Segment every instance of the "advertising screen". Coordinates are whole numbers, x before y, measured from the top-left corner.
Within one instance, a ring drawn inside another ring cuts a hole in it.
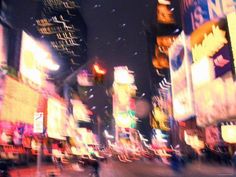
[[[206,57],[210,59],[208,60],[213,60],[214,66],[215,76],[216,78],[222,76],[228,72],[233,71],[232,64],[233,66],[233,61],[231,56],[230,43],[227,36],[227,24],[225,19],[221,19],[220,21],[210,21],[206,23],[201,26],[191,34],[191,46],[193,59],[194,63],[198,63],[199,62]]]
[[[230,119],[234,119],[236,115],[236,109],[235,111],[236,103],[236,86],[232,78],[232,77],[225,78],[223,79],[219,77],[219,78],[216,79],[208,82],[202,85],[196,89],[194,91],[195,104],[195,108],[198,126],[205,127],[214,123],[216,123],[220,121],[225,121]]]
[[[186,43],[186,38],[183,32],[175,41],[172,46],[169,50],[170,70],[172,87],[173,111],[173,115],[176,120],[184,120],[189,118],[194,115],[193,99],[192,92],[192,85],[191,80],[190,65],[192,61],[192,59],[190,53],[187,48]]]
[[[21,122],[26,123],[33,124],[33,120],[34,114],[37,110],[40,94],[35,91],[29,87],[9,77],[6,77],[5,84],[5,88],[3,102],[1,114],[0,119],[15,122]]]
[[[42,53],[39,48],[39,47],[34,39],[24,32],[23,31],[22,36],[21,52],[20,63],[20,71],[23,77],[28,79],[34,83],[38,85],[42,85],[42,81],[43,75],[40,71],[38,67],[38,58],[39,58],[41,53]]]
[[[52,98],[52,97],[48,99],[48,104],[47,111],[48,109],[47,122],[47,132],[49,137],[62,140],[65,140],[65,137],[63,136],[65,133],[65,125],[67,120],[66,107],[65,103],[55,98]]]
[[[191,34],[191,33],[203,24],[209,20],[214,20],[212,19],[220,18],[232,12],[236,11],[236,7],[235,0],[182,0],[181,3],[181,7],[182,17],[184,25],[184,30],[187,35]]]

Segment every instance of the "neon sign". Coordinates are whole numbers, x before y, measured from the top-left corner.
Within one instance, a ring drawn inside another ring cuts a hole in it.
[[[192,53],[194,62],[197,62],[206,56],[211,57],[220,49],[226,44],[228,43],[228,42],[225,36],[226,34],[226,32],[225,31],[220,29],[219,26],[214,26],[213,24],[212,28],[212,32],[209,34],[204,34],[204,38],[201,44],[195,44],[193,48],[192,49]]]

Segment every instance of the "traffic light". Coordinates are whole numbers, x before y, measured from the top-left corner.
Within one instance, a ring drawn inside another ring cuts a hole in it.
[[[95,83],[96,83],[100,84],[104,82],[104,75],[106,74],[106,70],[101,67],[101,66],[96,63],[93,65],[93,71],[94,79]]]

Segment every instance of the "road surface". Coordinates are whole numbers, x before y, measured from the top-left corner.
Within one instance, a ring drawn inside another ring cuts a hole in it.
[[[232,167],[227,167],[218,165],[206,164],[199,163],[197,162],[189,164],[184,168],[182,168],[181,172],[175,172],[168,166],[161,163],[157,161],[152,162],[148,161],[138,161],[130,163],[124,163],[110,160],[109,162],[105,163],[106,162],[101,163],[100,177],[236,177],[236,173],[234,176]],[[43,165],[41,169],[41,177],[47,177],[51,173],[55,173],[59,176],[64,177],[88,177],[90,172],[91,172],[89,168],[84,169],[80,168],[75,168],[75,166],[67,165],[62,171],[58,170],[52,165]],[[36,166],[32,166],[27,168],[16,168],[11,170],[11,177],[36,177]]]

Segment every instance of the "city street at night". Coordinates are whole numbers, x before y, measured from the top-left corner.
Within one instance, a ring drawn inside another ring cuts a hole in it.
[[[0,0],[0,177],[236,177],[236,0]]]

